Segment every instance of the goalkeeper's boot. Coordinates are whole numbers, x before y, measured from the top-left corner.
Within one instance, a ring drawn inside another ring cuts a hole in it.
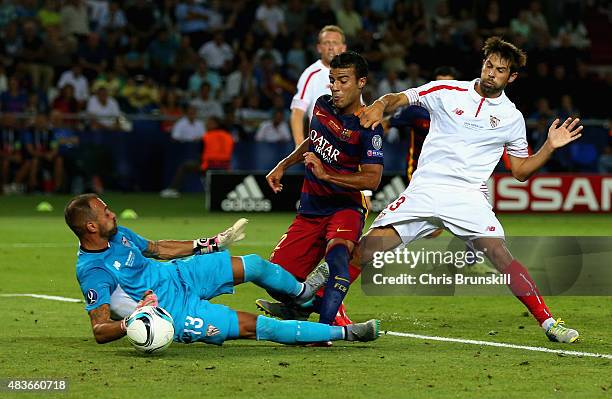
[[[311,312],[305,309],[303,309],[280,302],[274,302],[264,299],[257,299],[255,303],[258,309],[268,316],[269,316],[285,320],[296,320],[303,321],[308,320]]]
[[[380,320],[372,319],[368,321],[363,323],[356,323],[346,326],[346,341],[355,341],[366,342],[375,340],[380,337],[381,333],[380,328]]]
[[[564,326],[564,322],[560,319],[557,319],[546,331],[546,335],[550,341],[556,342],[567,343],[573,343],[579,338],[579,334],[576,330],[568,328]]]
[[[313,299],[315,295],[326,283],[329,277],[329,268],[327,263],[322,263],[313,270],[308,276],[304,282],[305,287],[303,293],[295,299],[295,303],[303,307],[311,304]]]
[[[345,326],[349,325],[353,323],[349,317],[346,312],[346,308],[343,302],[341,304],[337,312],[336,316],[332,325],[337,326]]]

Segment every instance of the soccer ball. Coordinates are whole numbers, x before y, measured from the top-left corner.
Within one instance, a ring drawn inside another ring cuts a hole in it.
[[[127,333],[127,338],[137,351],[148,353],[157,353],[162,352],[168,348],[173,340],[174,333],[173,320],[171,316],[167,311],[160,307],[145,306],[133,312],[126,321]]]

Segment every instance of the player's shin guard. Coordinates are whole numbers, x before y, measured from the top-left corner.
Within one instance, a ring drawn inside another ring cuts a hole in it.
[[[268,290],[290,295],[294,297],[298,296],[301,292],[303,288],[303,284],[297,281],[294,276],[279,266],[268,261],[257,255],[251,254],[242,257],[244,268],[244,282],[252,282],[257,285]]]
[[[537,320],[541,324],[548,319],[552,317],[550,312],[538,290],[535,283],[531,278],[527,270],[521,263],[514,259],[507,268],[502,272],[509,275],[510,279],[509,287],[514,294],[528,309]]]
[[[341,327],[331,326],[323,324],[305,321],[285,320],[279,320],[263,316],[257,316],[256,333],[257,340],[264,340],[287,344],[296,344],[331,341],[344,339],[344,329]]]
[[[320,323],[331,324],[335,319],[338,309],[347,293],[350,285],[350,277],[348,269],[349,257],[349,252],[347,247],[343,245],[334,245],[327,253],[325,258],[328,265],[330,274],[324,293],[319,310],[320,316]]]

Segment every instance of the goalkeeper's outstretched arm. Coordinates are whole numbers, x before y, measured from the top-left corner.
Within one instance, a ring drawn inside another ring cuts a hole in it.
[[[91,321],[93,334],[95,339],[98,344],[102,344],[116,340],[126,335],[126,331],[125,320],[113,321],[110,316],[110,307],[108,304],[104,304],[90,311],[89,314]]]
[[[194,254],[201,255],[225,250],[232,244],[245,238],[244,231],[248,222],[246,218],[241,218],[230,227],[222,232],[210,238],[203,238],[192,240],[167,240],[149,241],[147,248],[143,253],[144,256],[153,258],[166,260],[189,256]]]

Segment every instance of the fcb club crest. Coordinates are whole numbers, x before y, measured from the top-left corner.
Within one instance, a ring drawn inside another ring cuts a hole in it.
[[[340,139],[344,141],[349,141],[353,132],[351,130],[344,128],[340,134]]]
[[[490,115],[490,124],[492,128],[496,128],[498,125],[500,121],[500,119],[494,116]]]

